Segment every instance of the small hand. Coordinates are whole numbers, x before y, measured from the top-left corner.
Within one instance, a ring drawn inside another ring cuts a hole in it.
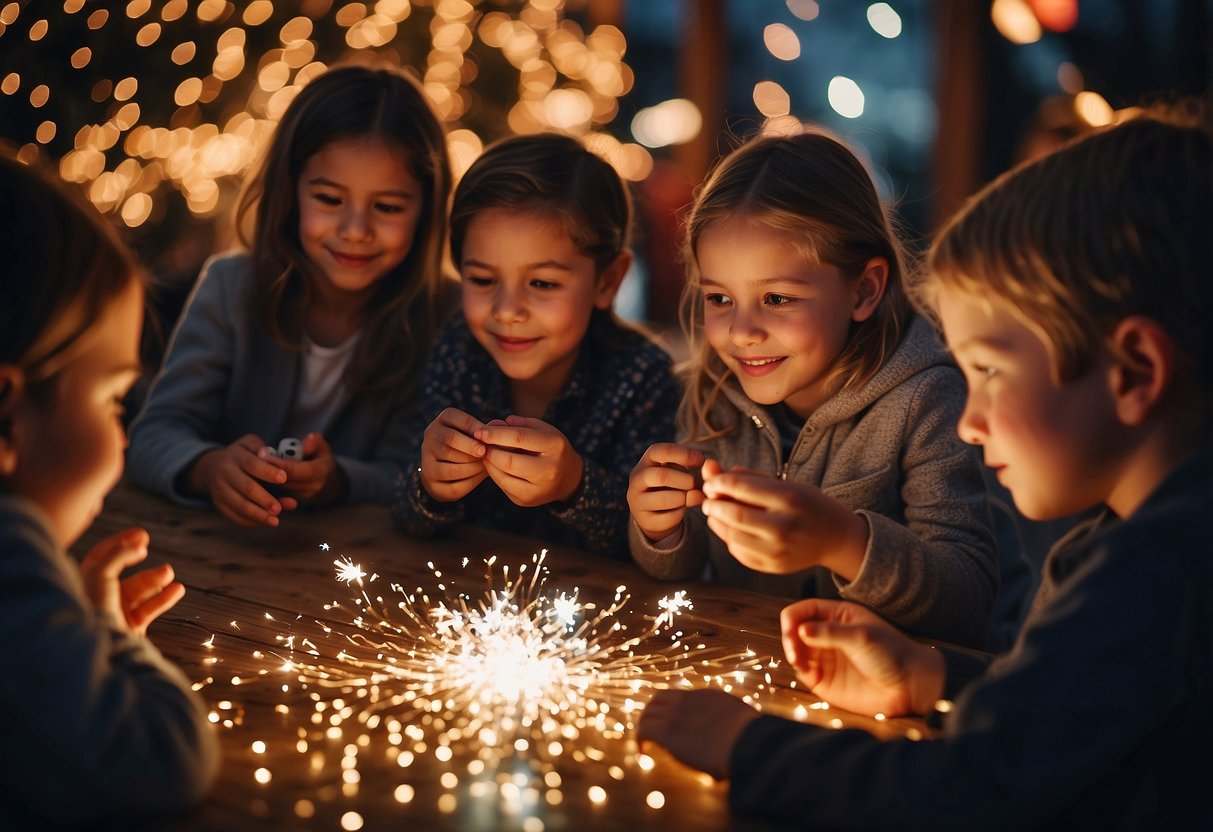
[[[782,638],[786,655],[799,678],[814,694],[831,703],[858,713],[892,716],[929,713],[944,690],[944,663],[939,651],[911,639],[869,609],[855,603],[820,599],[809,599],[786,606],[781,614]]]
[[[273,455],[267,446],[258,451],[259,458],[282,470],[287,475],[282,488],[297,500],[298,504],[316,506],[334,502],[340,498],[341,488],[341,475],[331,448],[320,433],[308,433],[302,441],[303,460],[286,459]]]
[[[482,461],[487,474],[515,504],[522,506],[537,506],[568,499],[579,487],[585,464],[561,431],[539,419],[511,415],[503,422],[490,422],[474,432],[473,437],[487,447]]]
[[[718,779],[726,779],[729,775],[729,763],[734,746],[747,726],[759,716],[758,712],[742,701],[720,690],[699,689],[695,690],[665,690],[656,692],[641,714],[637,726],[637,739],[642,745],[650,740],[663,746],[682,762],[705,772]]]
[[[175,580],[171,565],[163,564],[136,573],[124,579],[119,577],[124,570],[144,560],[148,553],[149,534],[143,529],[130,529],[99,542],[82,560],[80,568],[86,592],[96,608],[106,613],[118,627],[135,634],[145,635],[148,626],[153,620],[176,604],[184,596],[184,586]]]
[[[224,448],[203,453],[193,464],[187,473],[187,483],[192,490],[207,495],[221,514],[239,525],[248,526],[263,524],[277,527],[281,512],[297,508],[297,500],[293,497],[276,498],[264,487],[263,483],[278,485],[285,483],[287,475],[282,469],[259,455],[266,442],[254,434],[247,434]]]
[[[694,472],[701,464],[706,467],[703,452],[673,443],[659,443],[650,446],[631,472],[627,494],[629,507],[638,526],[650,540],[656,542],[664,539],[681,527],[686,509],[703,503],[703,494]]]
[[[425,430],[422,443],[421,482],[427,493],[437,501],[452,502],[461,499],[478,486],[487,476],[483,461],[486,447],[473,438],[473,433],[484,425],[478,420],[457,408],[445,408]]]
[[[786,574],[820,564],[849,580],[858,574],[867,548],[868,526],[863,517],[811,484],[777,479],[738,467],[724,473],[713,461],[704,465],[704,511],[710,529],[724,541],[730,553],[745,566],[761,572]]]

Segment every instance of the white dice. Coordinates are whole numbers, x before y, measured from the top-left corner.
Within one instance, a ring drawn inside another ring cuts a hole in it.
[[[279,458],[296,461],[302,460],[304,457],[301,440],[296,438],[284,438],[278,444],[277,449],[267,446],[267,449],[270,454]]]

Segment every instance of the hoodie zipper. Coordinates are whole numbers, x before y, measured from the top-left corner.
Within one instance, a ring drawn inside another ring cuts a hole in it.
[[[777,436],[775,441],[777,458],[780,460],[777,469],[777,478],[783,481],[787,479],[790,460],[786,461],[782,460],[782,452]],[[761,418],[756,414],[750,414],[750,418],[757,429],[761,431],[765,430],[765,425]]]

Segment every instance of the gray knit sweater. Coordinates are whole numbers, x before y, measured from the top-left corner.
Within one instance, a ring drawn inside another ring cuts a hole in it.
[[[701,509],[688,510],[681,538],[673,548],[658,549],[632,521],[629,540],[634,560],[651,576],[669,581],[702,577],[753,590],[791,597],[838,597],[862,603],[909,632],[970,646],[981,646],[997,592],[998,570],[992,524],[977,453],[959,439],[955,429],[966,399],[963,378],[924,320],[914,319],[897,351],[870,381],[857,390],[841,392],[821,405],[807,420],[786,461],[781,459],[780,442],[770,413],[747,398],[734,378],[728,381],[714,417],[719,424],[740,413],[737,427],[727,436],[695,445],[726,468],[737,465],[817,486],[867,518],[871,532],[861,571],[850,583],[820,567],[785,575],[764,574],[748,569],[733,558],[719,538],[709,532]]]

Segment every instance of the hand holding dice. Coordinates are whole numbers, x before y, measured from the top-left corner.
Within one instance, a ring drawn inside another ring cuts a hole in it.
[[[320,433],[310,433],[301,439],[290,437],[280,440],[276,448],[267,445],[262,448],[259,456],[287,474],[279,489],[294,498],[302,505],[319,505],[334,502],[341,497],[342,481],[331,448]]]
[[[284,438],[278,443],[277,450],[266,445],[266,453],[280,459],[300,461],[304,459],[303,443],[300,439],[294,438]]]

